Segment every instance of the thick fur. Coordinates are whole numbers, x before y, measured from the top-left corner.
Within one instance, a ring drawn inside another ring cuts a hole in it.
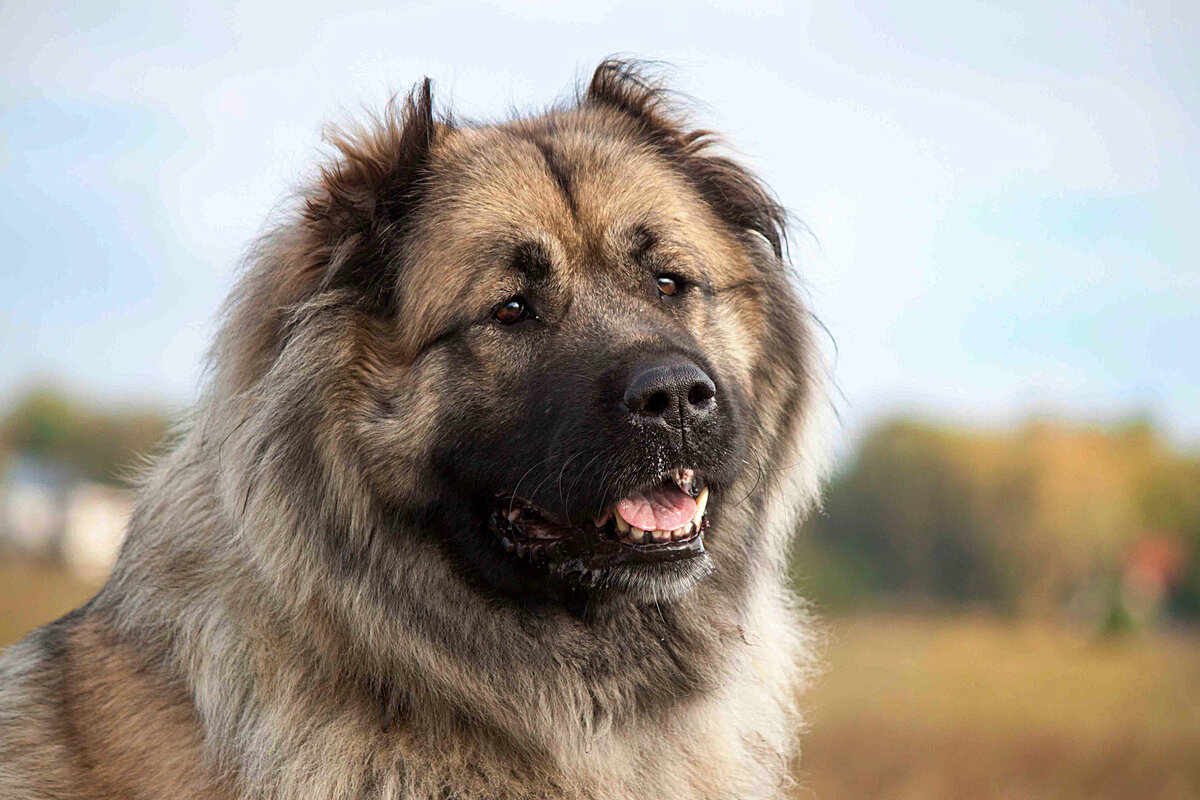
[[[107,585],[87,605],[11,647],[0,661],[0,796],[11,798],[765,798],[785,794],[801,721],[796,702],[812,666],[813,630],[783,583],[788,540],[816,494],[820,472],[811,426],[819,400],[809,320],[783,257],[784,215],[752,174],[714,151],[712,136],[689,130],[663,91],[627,63],[605,62],[577,100],[539,116],[493,126],[436,119],[427,83],[362,129],[333,134],[339,154],[302,194],[295,210],[260,242],[228,304],[202,399],[171,447],[145,478],[119,561]],[[598,414],[578,415],[594,378],[648,348],[685,353],[712,372],[730,415],[720,446],[707,570],[580,574],[556,582],[516,562],[483,531],[477,499],[493,488],[516,493],[513,469],[530,470],[545,487],[536,497],[565,514],[615,499],[602,485],[632,485],[641,463],[588,432]],[[669,308],[641,290],[645,237],[655,239],[653,258],[690,277],[694,293]],[[516,292],[538,293],[543,318],[521,332],[489,323],[488,308]],[[611,454],[603,469],[584,462]]]

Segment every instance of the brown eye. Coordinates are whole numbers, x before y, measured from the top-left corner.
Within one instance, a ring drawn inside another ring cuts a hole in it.
[[[668,276],[658,276],[656,282],[659,292],[664,295],[671,296],[675,295],[679,289],[676,279]]]
[[[520,321],[528,316],[527,304],[524,298],[519,296],[510,299],[499,305],[493,313],[493,318],[503,324],[511,324]]]

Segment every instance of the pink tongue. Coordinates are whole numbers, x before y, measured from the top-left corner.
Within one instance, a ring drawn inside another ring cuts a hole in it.
[[[697,507],[694,499],[690,497],[672,484],[664,483],[618,502],[616,510],[630,524],[644,530],[674,530],[680,528],[693,518]]]

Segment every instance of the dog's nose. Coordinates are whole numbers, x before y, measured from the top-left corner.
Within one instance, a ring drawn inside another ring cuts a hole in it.
[[[674,361],[644,367],[633,374],[623,398],[624,405],[633,416],[648,420],[656,419],[673,424],[677,418],[681,427],[697,421],[710,413],[716,405],[716,386],[710,377],[698,366],[688,361]]]

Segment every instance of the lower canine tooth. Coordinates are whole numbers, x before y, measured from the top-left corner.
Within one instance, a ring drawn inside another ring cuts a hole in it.
[[[619,531],[623,532],[627,532],[631,529],[631,525],[618,513],[615,516],[616,525]]]

